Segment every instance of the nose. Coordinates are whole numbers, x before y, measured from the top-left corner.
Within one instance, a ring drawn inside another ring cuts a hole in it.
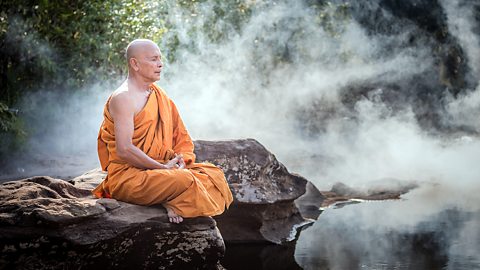
[[[161,68],[162,66],[163,68],[163,63],[160,59],[157,63],[157,66]]]

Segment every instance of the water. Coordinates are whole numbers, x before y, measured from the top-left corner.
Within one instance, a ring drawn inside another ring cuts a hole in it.
[[[413,194],[405,200],[361,203],[339,208],[330,208],[323,212],[317,222],[311,227],[302,232],[296,246],[295,259],[303,269],[466,269],[480,269],[480,212],[463,209],[458,205],[447,206],[439,204],[438,207],[422,204],[425,197],[416,197],[422,194]]]
[[[390,269],[394,270],[407,269],[448,269],[463,270],[480,269],[480,212],[476,206],[469,207],[458,203],[453,203],[445,198],[428,198],[425,194],[432,192],[431,187],[414,191],[401,200],[367,202],[327,208],[315,223],[301,232],[297,241],[286,246],[264,245],[227,245],[227,254],[222,264],[228,269],[329,269],[333,270],[354,269]]]

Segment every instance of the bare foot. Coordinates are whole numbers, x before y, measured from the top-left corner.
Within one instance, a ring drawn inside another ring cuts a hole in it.
[[[163,205],[167,210],[167,214],[170,222],[173,223],[177,223],[177,224],[182,222],[183,220],[183,218],[175,213],[171,208],[165,205]]]

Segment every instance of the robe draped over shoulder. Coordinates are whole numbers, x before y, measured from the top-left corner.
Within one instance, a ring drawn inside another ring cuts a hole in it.
[[[102,169],[108,173],[106,179],[91,192],[97,197],[110,197],[118,200],[141,205],[165,204],[170,207],[179,215],[185,217],[212,216],[221,214],[231,203],[233,198],[222,170],[210,163],[195,163],[194,145],[173,102],[164,91],[154,84],[150,86],[152,91],[143,109],[134,116],[134,132],[132,140],[133,144],[153,159],[163,163],[173,158],[175,154],[182,154],[187,165],[185,169],[140,169],[129,164],[118,157],[116,150],[114,127],[114,122],[108,110],[109,98],[104,109],[104,120],[100,128],[98,139],[98,154]]]

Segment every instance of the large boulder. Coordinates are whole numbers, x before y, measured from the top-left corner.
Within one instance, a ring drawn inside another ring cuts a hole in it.
[[[181,224],[170,224],[164,207],[146,207],[129,204],[110,199],[93,199],[89,190],[78,188],[65,181],[48,177],[33,177],[0,185],[0,251],[0,269],[151,269],[179,269],[204,268],[215,269],[219,266],[218,262],[225,252],[224,242],[216,226],[216,222],[210,217],[187,219]]]
[[[234,196],[234,202],[228,211],[215,218],[225,240],[229,242],[271,242],[279,244],[294,239],[297,234],[297,230],[304,225],[311,223],[320,214],[319,207],[323,201],[323,197],[313,184],[301,176],[289,173],[285,166],[278,161],[275,156],[257,141],[253,139],[225,141],[195,141],[195,148],[198,161],[208,161],[222,168]]]

